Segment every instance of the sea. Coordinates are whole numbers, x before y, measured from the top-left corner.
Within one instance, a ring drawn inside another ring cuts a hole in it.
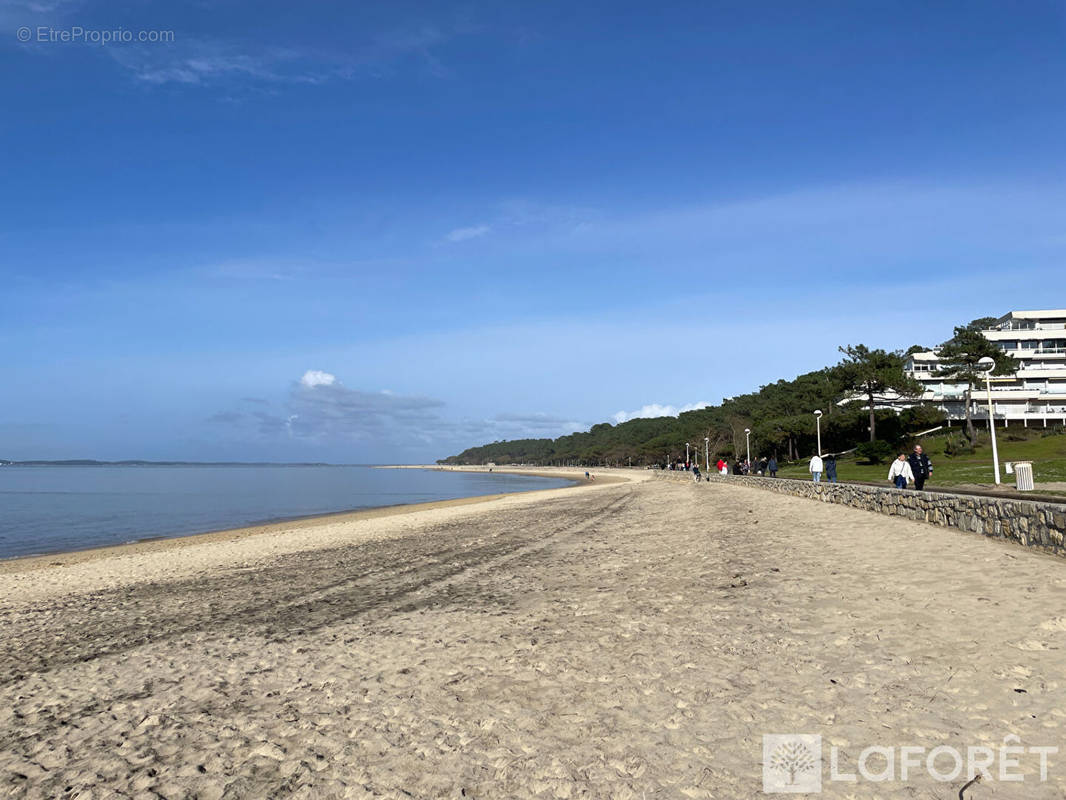
[[[213,531],[336,512],[569,486],[570,480],[494,472],[490,473],[341,466],[296,465],[80,466],[32,466],[0,465],[0,559],[63,552]]]

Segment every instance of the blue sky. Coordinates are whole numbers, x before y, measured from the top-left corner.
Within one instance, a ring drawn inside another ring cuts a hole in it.
[[[553,436],[655,405],[677,409],[741,392],[838,361],[837,345],[857,342],[892,348],[940,342],[959,322],[1016,308],[1063,307],[1066,257],[1066,11],[1061,3],[637,3],[113,3],[0,0],[0,344],[5,388],[0,394],[0,457],[424,461],[498,438]],[[93,31],[172,31],[170,43],[85,41]]]

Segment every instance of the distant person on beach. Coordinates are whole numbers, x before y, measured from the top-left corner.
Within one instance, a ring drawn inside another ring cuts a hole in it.
[[[811,459],[809,466],[809,471],[812,475],[813,482],[820,482],[822,472],[824,467],[822,458],[816,453]]]
[[[908,462],[911,468],[914,483],[913,489],[922,491],[925,483],[931,476],[933,469],[931,462],[927,454],[924,453],[922,446],[916,445],[913,452],[908,458]]]
[[[694,482],[699,483],[701,480],[701,474],[698,466],[694,466],[692,472],[693,470]]]
[[[888,479],[894,482],[896,489],[906,489],[909,482],[914,482],[914,475],[905,453],[900,453],[895,461],[893,461],[888,474]]]
[[[587,470],[585,473],[585,477],[587,481],[588,480],[590,479],[590,474]]]
[[[837,483],[837,464],[835,454],[828,454],[824,461],[825,473],[828,482]]]
[[[767,463],[767,469],[769,473],[770,477],[777,477],[778,465],[777,461],[775,457],[771,456]]]
[[[719,474],[726,475],[726,464],[723,459],[719,458],[716,464],[716,468]]]

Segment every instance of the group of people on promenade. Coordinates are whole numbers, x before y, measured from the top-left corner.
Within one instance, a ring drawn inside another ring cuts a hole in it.
[[[753,475],[777,477],[778,463],[774,456],[763,458],[752,461],[736,459],[732,465],[720,458],[715,465],[716,471],[721,475]]]
[[[922,490],[926,481],[931,476],[933,469],[930,459],[923,451],[921,446],[917,445],[909,456],[901,451],[890,467],[888,478],[899,489],[907,489],[909,483],[916,490]]]
[[[735,460],[732,465],[720,457],[715,466],[715,471],[722,476],[735,475],[753,475],[777,477],[778,463],[774,456],[753,461],[743,460]],[[676,465],[671,463],[661,468],[671,470],[675,469],[692,473],[695,481],[700,482],[703,477],[698,464],[678,462]]]
[[[738,475],[751,475],[776,477],[778,469],[778,464],[776,458],[772,456],[769,458],[761,458],[754,461],[744,460],[736,460],[731,470],[731,474]],[[719,463],[725,466],[725,462],[720,461]],[[728,474],[726,471],[721,474]]]
[[[916,490],[922,490],[926,481],[931,477],[933,467],[929,458],[920,445],[916,445],[910,455],[900,452],[890,466],[888,478],[898,489],[907,489],[909,484]],[[820,482],[823,471],[828,482],[837,483],[836,456],[828,453],[824,458],[816,454],[810,459],[809,468],[813,482]]]
[[[827,482],[837,483],[837,464],[835,454],[829,453],[824,458],[817,454],[812,457],[809,466],[809,471],[814,482],[820,482],[823,471],[825,475]]]
[[[900,452],[890,467],[888,478],[898,489],[905,489],[910,486],[917,490],[922,490],[926,481],[931,477],[933,467],[929,458],[920,445],[916,445],[910,455]],[[752,475],[777,477],[778,463],[774,456],[751,461],[738,459],[731,465],[720,457],[714,467],[721,476],[736,475]],[[824,456],[814,454],[809,463],[809,471],[814,482],[821,482],[823,473],[827,482],[838,483],[836,454],[831,453]],[[678,469],[691,472],[696,483],[703,479],[698,464],[688,463],[669,464],[668,469]]]

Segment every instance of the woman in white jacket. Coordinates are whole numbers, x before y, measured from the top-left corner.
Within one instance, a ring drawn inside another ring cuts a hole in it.
[[[813,482],[820,482],[821,474],[823,470],[823,461],[819,455],[815,454],[812,458],[809,464],[809,471],[812,475]]]
[[[914,482],[914,477],[913,472],[907,459],[906,454],[900,453],[895,461],[893,461],[888,474],[888,480],[893,481],[897,489],[905,489],[909,483]]]

